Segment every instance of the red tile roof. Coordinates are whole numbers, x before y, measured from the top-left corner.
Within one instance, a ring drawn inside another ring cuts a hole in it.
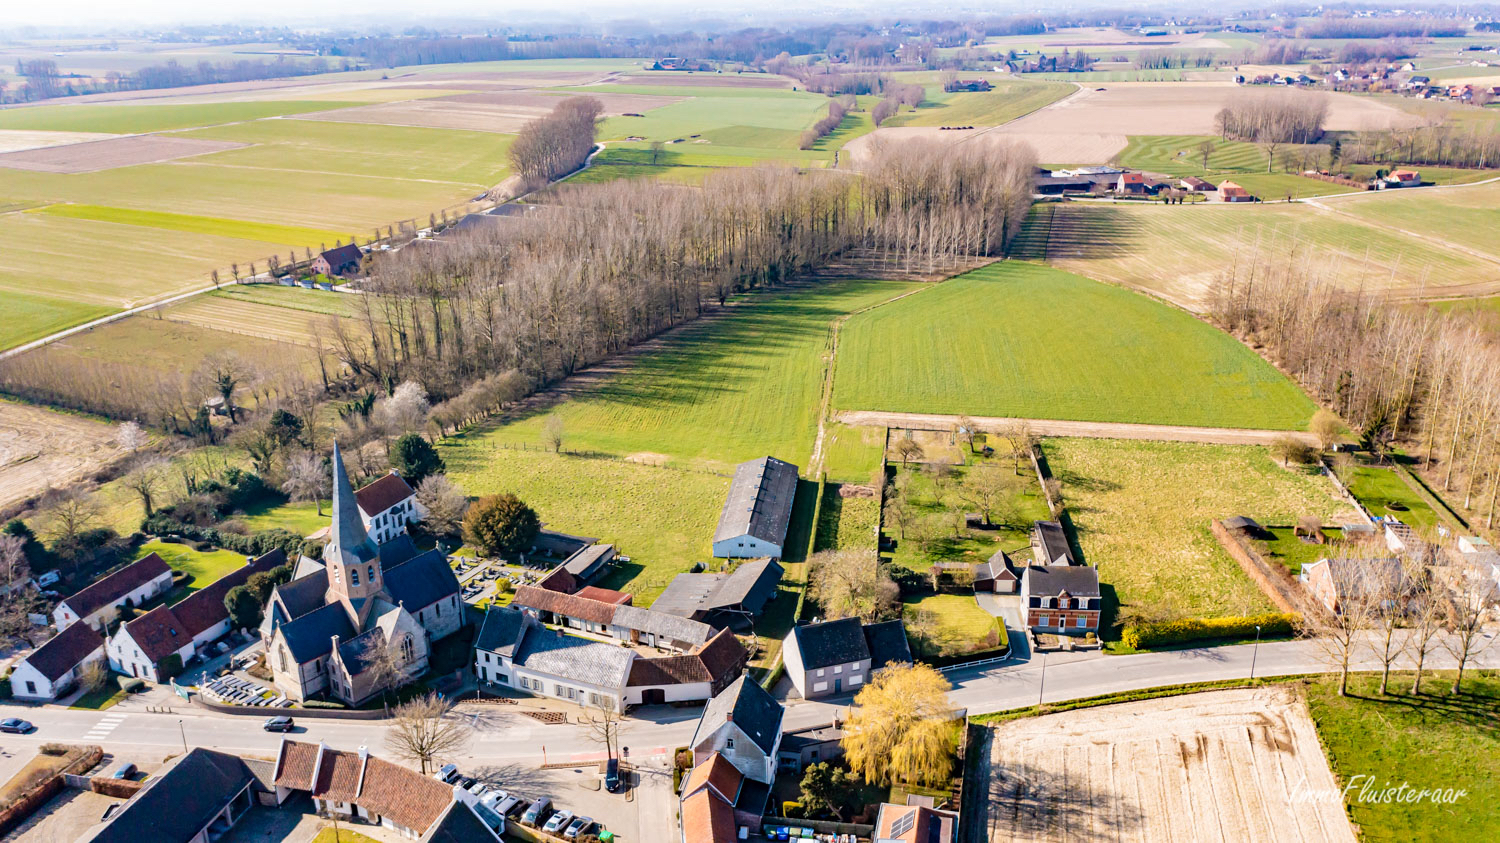
[[[576,596],[597,601],[619,605],[630,605],[633,599],[633,595],[619,591],[591,586],[587,586],[577,591]]]
[[[358,507],[368,516],[373,516],[389,509],[414,494],[412,488],[397,474],[392,472],[354,492]]]
[[[319,751],[319,745],[287,740],[281,746],[276,767],[274,783],[279,786],[300,790],[311,790],[313,774],[317,762]]]
[[[608,624],[613,621],[616,605],[590,599],[574,594],[568,594],[531,586],[521,586],[516,592],[512,602],[514,606],[534,609],[598,624]]]
[[[372,756],[361,757],[359,753],[327,749],[315,744],[285,741],[277,765],[275,785],[308,791],[317,798],[361,805],[369,813],[389,818],[399,825],[421,834],[438,821],[453,800],[451,787],[419,772]],[[317,783],[312,780],[315,766],[318,772]]]
[[[193,593],[172,606],[172,612],[181,622],[190,637],[195,636],[228,618],[228,612],[224,599],[230,589],[246,582],[252,574],[269,571],[285,563],[286,557],[284,552],[276,549],[252,561]]]
[[[186,632],[186,627],[175,615],[171,609],[165,606],[159,606],[129,622],[124,626],[130,637],[150,660],[154,663],[176,652],[191,642],[193,636]]]
[[[638,658],[632,663],[627,685],[634,687],[706,682],[716,685],[725,684],[742,670],[748,659],[748,653],[732,632],[725,628],[690,654],[649,658]]]
[[[688,843],[730,843],[735,840],[736,830],[733,806],[714,796],[709,790],[702,789],[682,800],[681,811],[683,838]]]
[[[737,798],[743,775],[728,759],[718,752],[714,752],[709,757],[692,769],[682,792],[689,795],[705,785],[711,786],[725,800],[731,803]]]
[[[545,576],[538,582],[537,587],[551,591],[570,595],[578,589],[576,578],[561,565]]]
[[[95,582],[62,601],[81,617],[85,617],[97,610],[111,604],[140,587],[165,574],[169,575],[171,570],[167,564],[157,553],[153,553]]]

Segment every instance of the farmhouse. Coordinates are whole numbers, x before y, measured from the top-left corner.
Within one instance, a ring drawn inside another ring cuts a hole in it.
[[[846,733],[836,715],[831,722],[787,730],[783,733],[778,753],[778,763],[781,770],[800,771],[811,764],[835,759],[843,755],[842,741]]]
[[[416,500],[414,491],[402,477],[393,470],[388,474],[358,490],[354,493],[362,522],[371,539],[378,545],[387,543],[399,535],[406,533],[408,523],[420,521],[423,515]]]
[[[860,689],[873,673],[892,663],[912,663],[912,657],[901,620],[865,625],[856,617],[795,626],[784,640],[783,655],[787,676],[804,700]]]
[[[1179,180],[1179,185],[1182,189],[1195,192],[1208,192],[1215,191],[1218,189],[1213,184],[1201,178],[1194,176],[1189,176]]]
[[[120,673],[157,682],[163,682],[190,660],[231,630],[232,622],[224,599],[229,590],[246,582],[252,574],[270,571],[286,563],[285,552],[274,550],[233,571],[206,587],[194,592],[172,606],[158,606],[121,626],[107,642],[106,650],[111,668]]]
[[[782,735],[783,707],[757,683],[742,676],[712,699],[705,708],[689,744],[695,767],[690,782],[717,770],[719,777],[730,779],[739,778],[738,794],[732,803],[734,823],[757,830],[775,777],[778,753]],[[687,801],[696,791],[684,786],[683,822],[685,834],[691,834]],[[698,825],[708,808],[700,805],[693,808],[694,826]],[[688,843],[714,838],[686,836]]]
[[[1398,591],[1404,589],[1406,578],[1400,559],[1392,557],[1379,558],[1325,558],[1303,567],[1298,578],[1313,598],[1331,613],[1340,614],[1349,601],[1381,594],[1388,588]]]
[[[1219,184],[1218,191],[1223,202],[1250,202],[1254,201],[1254,197],[1243,187],[1232,181],[1226,181]]]
[[[1060,565],[1030,566],[1023,572],[1021,584],[1021,605],[1023,625],[1036,632],[1069,633],[1098,632],[1102,602],[1097,571],[1089,565]]]
[[[18,699],[33,701],[52,701],[76,687],[80,672],[88,663],[103,661],[105,657],[103,637],[86,623],[75,623],[43,644],[30,654],[16,663],[10,675],[10,680],[13,696]]]
[[[741,464],[737,468],[713,540],[713,554],[719,558],[781,558],[798,483],[798,466],[768,456]]]
[[[95,582],[61,601],[53,612],[54,623],[59,630],[64,630],[70,625],[81,620],[101,633],[118,608],[125,605],[138,606],[168,591],[172,584],[171,568],[155,552]]]
[[[652,605],[652,610],[698,621],[720,628],[732,626],[748,627],[753,624],[752,619],[763,611],[766,603],[775,597],[784,568],[777,562],[768,558],[741,563],[732,573],[678,574]]]
[[[285,798],[298,793],[310,794],[314,811],[372,823],[413,839],[431,840],[450,823],[457,825],[463,817],[452,814],[462,807],[478,815],[479,806],[456,796],[456,789],[431,777],[371,755],[364,746],[356,752],[334,750],[322,743],[314,744],[283,739],[276,757],[273,779],[278,797]],[[499,841],[492,831],[488,836],[468,839]]]
[[[269,762],[243,759],[228,753],[197,747],[171,762],[169,767],[148,779],[145,786],[102,824],[94,827],[81,839],[90,843],[133,843],[146,840],[176,843],[204,843],[221,838],[256,804],[280,805],[284,797],[273,784]]]
[[[439,550],[418,552],[404,531],[378,547],[366,530],[337,443],[333,455],[334,494],[330,538],[321,561],[300,560],[293,580],[274,589],[260,630],[276,687],[289,698],[301,701],[325,692],[349,704],[359,704],[376,693],[368,674],[376,653],[384,648],[394,656],[404,678],[414,678],[426,670],[431,644],[458,631],[463,622],[458,580]]]
[[[1014,593],[1018,590],[1020,578],[1011,560],[1003,550],[997,550],[986,562],[973,565],[972,570],[974,591],[979,592]]]
[[[1115,191],[1120,194],[1131,195],[1146,195],[1149,191],[1149,184],[1144,174],[1127,172],[1119,174],[1115,186]]]
[[[613,602],[591,598],[584,594],[589,591],[603,595],[609,590],[587,588],[573,595],[531,586],[523,586],[516,591],[511,605],[526,610],[545,623],[551,623],[591,633],[610,636],[625,642],[685,652],[707,643],[715,635],[713,627],[688,618],[628,605],[629,595],[619,595],[625,599]]]
[[[1408,169],[1398,169],[1393,171],[1384,178],[1384,185],[1389,188],[1410,187],[1420,186],[1422,182],[1419,171]]]
[[[362,251],[352,243],[324,251],[311,261],[311,269],[316,273],[328,276],[350,277],[358,274],[363,257]]]
[[[992,84],[986,79],[980,78],[978,79],[957,80],[945,86],[945,91],[950,92],[985,92],[993,90]]]

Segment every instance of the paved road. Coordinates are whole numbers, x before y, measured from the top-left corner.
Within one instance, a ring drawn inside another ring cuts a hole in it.
[[[1282,437],[1292,436],[1314,445],[1316,439],[1307,433],[1288,431],[1194,427],[1170,425],[1158,425],[972,416],[973,421],[981,427],[992,430],[1024,420],[1036,435],[1096,438],[1157,440],[1216,444],[1267,445]],[[835,420],[845,424],[944,430],[954,428],[959,417],[954,415],[845,410],[835,413]]]

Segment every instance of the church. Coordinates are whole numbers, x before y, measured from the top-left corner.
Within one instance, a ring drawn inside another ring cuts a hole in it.
[[[440,550],[419,551],[404,528],[377,546],[367,531],[337,443],[333,453],[333,494],[331,535],[319,562],[304,556],[298,562],[291,581],[276,588],[268,602],[260,632],[276,689],[295,701],[325,697],[358,706],[388,687],[395,688],[426,673],[431,644],[460,630],[464,613],[457,579]],[[400,676],[385,684],[393,666]]]

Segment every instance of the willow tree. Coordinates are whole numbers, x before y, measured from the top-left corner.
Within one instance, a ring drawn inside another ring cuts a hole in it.
[[[876,674],[854,700],[842,743],[849,768],[868,783],[892,785],[901,782],[928,785],[944,784],[952,777],[960,730],[946,696],[952,687],[942,675],[928,665],[892,664]]]

